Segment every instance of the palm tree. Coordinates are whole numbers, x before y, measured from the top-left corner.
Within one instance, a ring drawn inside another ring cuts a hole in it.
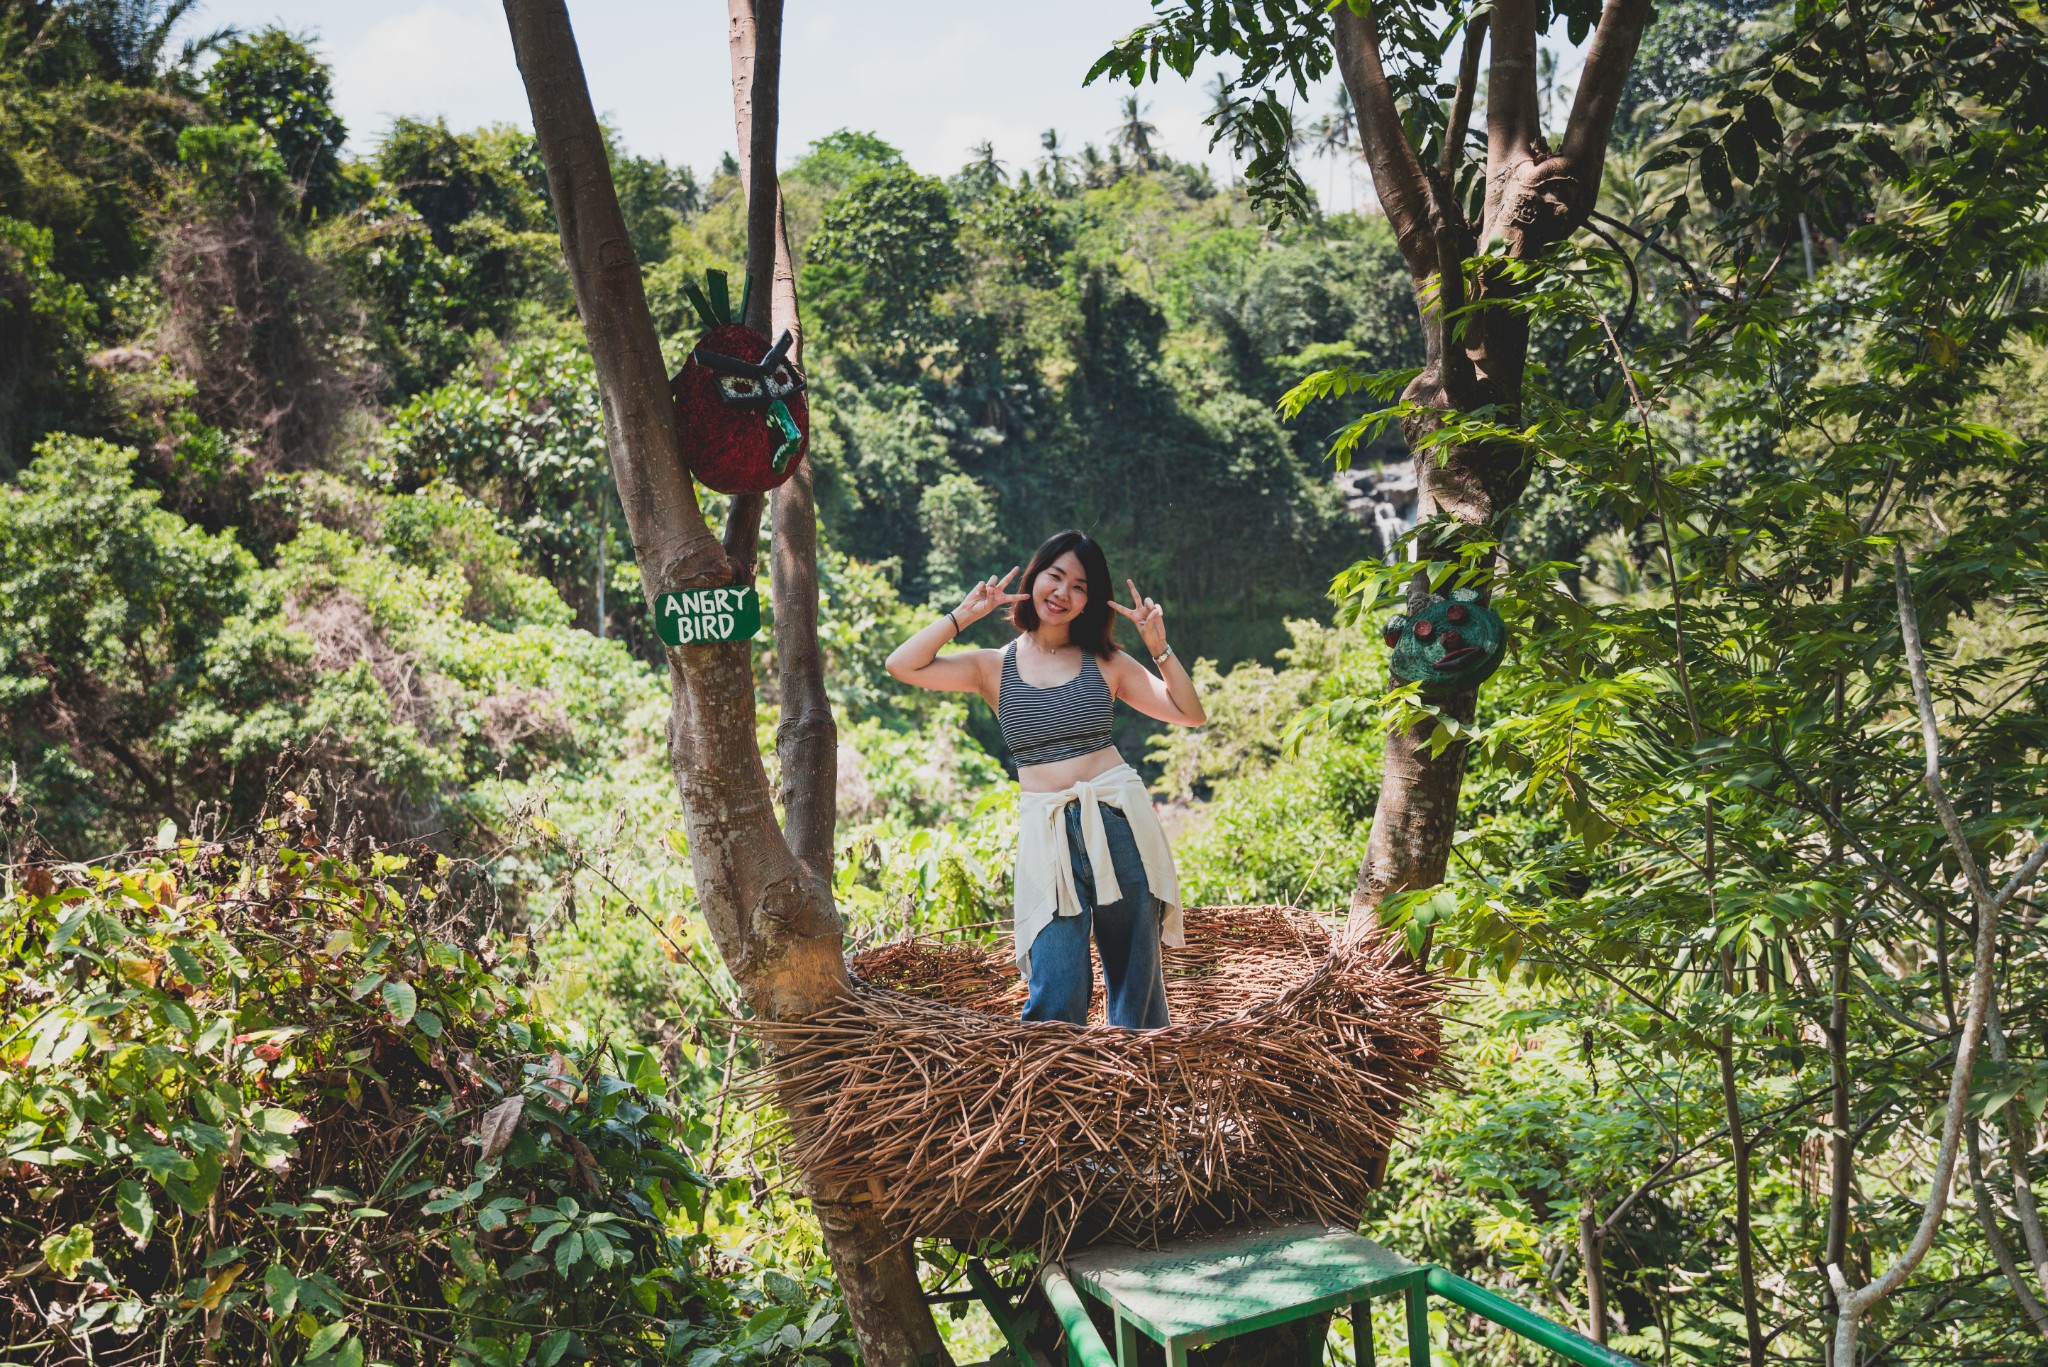
[[[1056,129],[1048,128],[1041,135],[1041,145],[1046,153],[1038,162],[1045,184],[1057,190],[1064,190],[1068,183],[1067,169],[1071,160],[1061,150],[1060,137]]]
[[[1358,125],[1348,88],[1339,83],[1336,91],[1335,104],[1331,112],[1312,123],[1307,131],[1314,140],[1316,154],[1330,159],[1331,197],[1334,197],[1334,172],[1338,164],[1345,161],[1357,142]],[[1347,179],[1351,178],[1347,164]]]
[[[1111,182],[1107,172],[1107,165],[1093,143],[1085,143],[1080,161],[1083,169],[1083,182],[1090,188],[1098,188]]]
[[[1007,183],[1006,164],[996,158],[992,141],[985,140],[971,149],[971,159],[968,168],[974,178],[986,185]]]
[[[1237,124],[1237,104],[1232,98],[1231,88],[1225,77],[1218,73],[1209,89],[1212,105],[1205,121],[1215,129],[1218,138],[1229,136]]]
[[[1353,147],[1358,129],[1355,110],[1347,87],[1338,84],[1332,111],[1311,125],[1309,132],[1317,139],[1316,150],[1319,155],[1334,156]]]
[[[61,7],[57,10],[100,60],[108,78],[127,85],[146,88],[175,73],[189,73],[204,54],[237,36],[237,29],[223,28],[188,39],[174,52],[170,48],[172,34],[199,6],[199,0],[88,0],[84,3]]]
[[[1145,111],[1136,95],[1130,95],[1123,100],[1122,120],[1111,136],[1112,146],[1128,150],[1136,164],[1148,169],[1156,165],[1158,158],[1151,141],[1158,133],[1157,127],[1144,119]]]

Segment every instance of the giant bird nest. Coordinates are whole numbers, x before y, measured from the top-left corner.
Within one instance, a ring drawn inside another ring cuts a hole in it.
[[[1147,1244],[1256,1217],[1355,1221],[1408,1105],[1439,1073],[1439,983],[1377,943],[1339,943],[1315,917],[1282,906],[1188,908],[1187,947],[1164,956],[1173,1025],[1147,1033],[1106,1027],[1097,1015],[1088,1027],[1018,1020],[1024,994],[1009,947],[918,941],[887,943],[854,956],[855,991],[841,1004],[803,1021],[752,1023],[776,1061],[758,1085],[789,1114],[791,1154],[817,1192],[873,1202],[904,1235],[1032,1243],[1047,1251],[1105,1238]]]

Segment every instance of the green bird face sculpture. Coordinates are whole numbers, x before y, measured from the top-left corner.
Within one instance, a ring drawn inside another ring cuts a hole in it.
[[[1396,615],[1384,628],[1384,639],[1392,649],[1392,672],[1399,681],[1420,683],[1425,696],[1453,695],[1473,689],[1496,670],[1504,658],[1507,642],[1505,625],[1498,615],[1480,601],[1476,590],[1456,588],[1444,598],[1435,600],[1414,616]]]

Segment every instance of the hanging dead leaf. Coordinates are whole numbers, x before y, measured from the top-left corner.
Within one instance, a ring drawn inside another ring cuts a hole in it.
[[[674,913],[667,918],[663,926],[663,942],[661,948],[669,962],[678,963],[684,962],[691,935],[690,927],[686,918],[679,913]]]
[[[577,1085],[573,1071],[566,1057],[559,1052],[553,1052],[550,1057],[547,1074],[540,1084],[545,1104],[557,1112],[565,1111],[576,1095]]]
[[[489,1162],[503,1153],[515,1137],[523,1115],[523,1098],[514,1096],[502,1102],[486,1113],[476,1131],[481,1148],[480,1161]]]

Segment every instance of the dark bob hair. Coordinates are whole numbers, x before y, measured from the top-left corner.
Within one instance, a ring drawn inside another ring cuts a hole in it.
[[[1010,608],[1010,621],[1019,631],[1029,632],[1041,625],[1030,593],[1038,575],[1063,555],[1071,551],[1080,563],[1087,587],[1087,602],[1070,627],[1070,640],[1101,659],[1118,651],[1112,637],[1112,614],[1110,606],[1114,593],[1104,553],[1098,543],[1081,531],[1070,529],[1055,533],[1038,548],[1027,564],[1019,590],[1027,596]]]

